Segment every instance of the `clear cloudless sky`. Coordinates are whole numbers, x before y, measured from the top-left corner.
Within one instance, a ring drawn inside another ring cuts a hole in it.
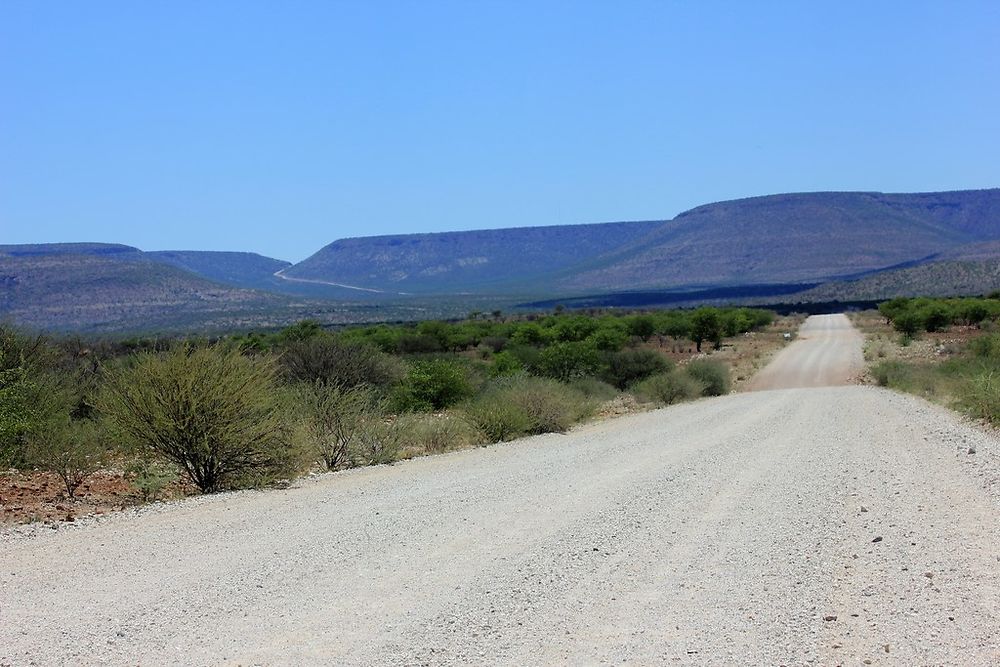
[[[155,249],[248,250],[297,262],[336,238],[378,234],[665,218],[702,203],[768,193],[826,190],[932,191],[1000,186],[1000,1],[813,2],[462,1],[67,1],[5,0],[0,3],[0,243],[108,241]]]

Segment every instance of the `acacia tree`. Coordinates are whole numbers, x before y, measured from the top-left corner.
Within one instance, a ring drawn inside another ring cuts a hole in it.
[[[179,348],[163,355],[139,355],[129,367],[108,373],[107,390],[99,400],[99,407],[124,438],[136,447],[164,458],[176,465],[202,491],[208,493],[280,472],[289,448],[286,422],[276,400],[276,366],[270,357],[245,357],[236,350]]]
[[[696,310],[691,314],[691,326],[689,336],[696,345],[698,353],[702,351],[702,343],[707,340],[713,342],[716,349],[720,348],[723,335],[723,327],[721,319],[717,310],[713,308],[704,307]]]

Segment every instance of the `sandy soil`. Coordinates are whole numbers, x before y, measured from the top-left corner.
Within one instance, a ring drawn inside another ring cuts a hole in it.
[[[344,664],[348,665],[483,664],[759,664],[990,665],[1000,663],[1000,485],[996,484],[997,441],[938,407],[877,388],[849,386],[740,393],[586,426],[568,435],[547,435],[503,445],[322,476],[282,492],[242,492],[148,507],[52,528],[37,525],[0,532],[0,664]],[[810,319],[803,332],[835,328]]]

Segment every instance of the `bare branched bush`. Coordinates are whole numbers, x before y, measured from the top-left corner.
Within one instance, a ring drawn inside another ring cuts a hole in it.
[[[365,421],[355,433],[350,453],[352,465],[376,465],[394,462],[398,456],[402,440],[402,429],[400,423],[378,418],[373,418]]]
[[[401,446],[405,450],[404,455],[411,455],[425,453],[440,453],[470,447],[480,443],[483,435],[464,418],[453,413],[443,414],[411,414],[400,416]]]
[[[262,483],[287,472],[283,467],[288,463],[289,433],[277,396],[275,363],[267,357],[244,357],[236,350],[225,351],[214,348],[185,349],[179,348],[163,355],[145,354],[136,357],[132,365],[108,372],[107,387],[99,402],[99,407],[127,443],[173,462],[203,493]]]
[[[381,415],[382,406],[371,389],[363,388],[346,388],[317,382],[301,391],[301,399],[305,409],[305,425],[309,445],[328,470],[335,470],[351,464],[352,450],[361,431],[370,428],[370,423]]]
[[[365,343],[354,341],[344,341],[331,336],[316,336],[311,338],[290,343],[281,354],[281,365],[284,376],[290,382],[322,383],[347,388],[366,386],[385,388],[399,381],[406,373],[400,361]]]
[[[107,459],[108,452],[103,435],[95,422],[88,420],[71,420],[68,415],[58,415],[51,418],[29,436],[27,447],[27,459],[29,464],[38,469],[54,473],[60,478],[68,497],[74,498],[79,487],[88,476],[101,468]]]

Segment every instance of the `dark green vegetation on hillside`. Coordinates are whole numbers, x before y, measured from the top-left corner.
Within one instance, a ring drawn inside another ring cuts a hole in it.
[[[650,342],[673,341],[672,349],[721,343],[721,339],[770,324],[773,314],[760,310],[703,308],[695,311],[607,315],[558,314],[513,320],[478,315],[462,322],[427,321],[414,325],[364,327],[331,334],[313,321],[304,321],[278,332],[207,339],[143,339],[108,341],[28,336],[0,326],[0,467],[38,468],[59,474],[70,497],[91,471],[112,464],[131,470],[136,484],[155,496],[158,482],[180,477],[204,492],[265,484],[297,475],[319,464],[332,469],[391,462],[403,457],[510,439],[527,434],[563,431],[624,390],[658,405],[729,392],[729,368],[709,358],[677,364]]]
[[[1000,288],[1000,259],[962,260],[938,261],[890,271],[882,272],[853,281],[831,282],[794,295],[797,300],[805,302],[826,301],[865,301],[904,297],[928,296],[933,297],[984,294]]]

